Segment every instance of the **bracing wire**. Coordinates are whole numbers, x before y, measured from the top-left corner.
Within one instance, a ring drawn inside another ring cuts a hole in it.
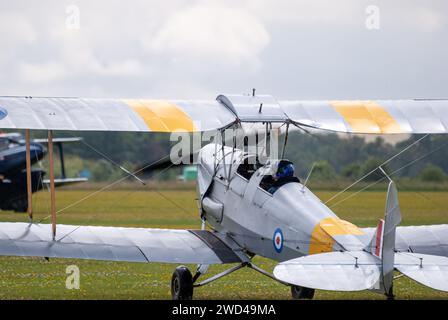
[[[422,156],[411,161],[396,170],[389,174],[389,176],[391,176],[410,166],[419,161],[438,151],[448,145],[448,143],[444,143],[444,144]],[[387,178],[383,176],[383,177],[374,182],[373,182],[354,193],[331,205],[328,207],[332,208],[359,194],[360,193],[384,180]]]
[[[120,178],[101,188],[87,195],[82,198],[63,208],[57,211],[56,214],[60,214],[64,211],[100,193],[120,183],[132,175],[127,174],[126,176]],[[155,164],[168,158],[171,155],[167,155],[163,157],[137,170],[131,173],[135,175],[139,173],[149,167]],[[48,215],[37,222],[39,223],[51,217],[51,215]],[[175,164],[171,164],[171,165],[160,172],[157,174],[159,175]]]
[[[427,134],[410,144],[399,152],[388,159],[381,164],[377,167],[365,174],[360,178],[351,184],[341,191],[337,193],[329,199],[324,202],[326,205],[329,201],[330,202],[360,182],[380,168],[386,165],[399,156],[430,135],[428,134]]]
[[[83,140],[80,140],[82,144],[86,145],[89,148],[111,163],[116,166],[124,172],[138,181],[143,185],[146,185],[146,183],[139,178],[138,177],[123,166],[118,163],[99,150],[82,139]],[[75,137],[73,134],[71,135],[74,137]]]
[[[62,214],[62,211],[74,206],[103,191],[110,187],[123,181],[130,176],[128,175],[100,189],[95,192],[90,194],[83,198],[60,210],[55,213]],[[189,212],[183,207],[178,204],[156,189],[151,190],[154,191],[166,200],[175,206],[183,211],[188,214]],[[138,170],[133,173],[136,174],[150,166],[168,157],[168,155]],[[57,240],[60,241],[74,232],[82,226],[78,226],[72,230]],[[171,165],[164,169],[159,172],[156,176],[160,175],[164,172],[172,167],[174,164],[173,162]],[[51,216],[48,216],[38,222],[39,224],[43,220],[48,218]]]

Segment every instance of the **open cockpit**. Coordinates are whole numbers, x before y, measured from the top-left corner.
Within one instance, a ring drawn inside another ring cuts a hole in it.
[[[264,166],[270,166],[271,168],[266,171],[264,176],[261,180],[259,187],[264,190],[272,194],[285,184],[293,182],[300,183],[300,179],[295,176],[295,172],[293,163],[291,161],[285,159],[272,161]],[[239,165],[237,169],[237,173],[242,177],[248,180],[250,180],[253,174],[264,165],[259,162],[258,162],[255,156],[246,156]]]

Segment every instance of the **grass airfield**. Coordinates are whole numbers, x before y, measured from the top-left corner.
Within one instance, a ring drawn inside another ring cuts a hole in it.
[[[70,259],[54,259],[7,257],[0,257],[0,299],[170,299],[170,281],[175,265],[93,261]],[[102,192],[78,204],[65,209],[58,217],[58,223],[71,224],[117,226],[167,228],[200,228],[200,223],[197,211],[194,188],[190,186],[177,189],[170,188],[157,191],[126,188]],[[195,289],[194,299],[290,299],[289,287],[284,286],[252,270],[245,268],[203,287]],[[405,191],[399,193],[403,219],[402,225],[437,224],[448,223],[448,192],[425,192]],[[332,208],[340,217],[363,227],[376,225],[379,218],[383,217],[385,192],[380,191],[362,192]],[[448,299],[448,294],[424,287],[405,277],[395,280],[395,293],[397,299]],[[95,191],[93,190],[81,190],[59,189],[57,193],[57,210],[63,209]],[[385,299],[380,295],[368,292],[342,293],[316,291],[315,299]],[[47,192],[40,192],[34,195],[35,221],[47,217],[49,210],[49,197]],[[66,267],[70,265],[77,265],[80,270],[80,290],[69,290],[65,288]],[[0,221],[27,221],[26,214],[0,212]],[[254,263],[271,272],[276,262],[256,256]],[[315,193],[324,201],[336,193],[335,191],[319,191]],[[208,276],[221,271],[229,266],[211,266]],[[337,199],[346,198],[351,193],[346,193]],[[172,199],[177,206],[168,201],[164,197]],[[195,266],[189,266],[191,270],[195,270]]]

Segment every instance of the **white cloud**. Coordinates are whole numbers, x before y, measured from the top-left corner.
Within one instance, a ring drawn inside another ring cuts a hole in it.
[[[145,47],[150,53],[167,54],[183,61],[192,59],[198,61],[219,61],[223,64],[239,65],[243,63],[259,63],[258,56],[269,43],[270,37],[267,31],[257,18],[246,12],[213,4],[212,5],[203,3],[190,8],[182,9],[172,14],[154,35],[144,38],[143,42]]]
[[[139,62],[134,60],[117,61],[110,63],[102,63],[92,57],[90,57],[88,68],[77,69],[78,64],[71,64],[67,61],[57,62],[32,63],[22,62],[19,66],[19,78],[25,83],[37,83],[42,84],[55,82],[75,76],[82,76],[88,74],[103,76],[131,76],[139,74],[141,71],[141,67]]]
[[[29,21],[22,15],[13,11],[9,12],[0,12],[0,39],[1,43],[0,56],[0,63],[14,57],[14,52],[25,47],[36,43],[38,38],[38,34]]]
[[[365,15],[365,7],[369,4],[362,1],[344,0],[340,0],[336,1],[332,0],[295,1],[283,0],[247,0],[241,3],[242,7],[245,8],[264,21],[274,24],[310,26],[314,26],[317,28],[324,25],[359,25],[364,23]]]
[[[134,76],[141,73],[142,67],[138,60],[129,58],[122,59],[100,58],[95,51],[97,47],[94,42],[94,38],[88,35],[91,30],[74,31],[67,29],[63,29],[50,33],[49,38],[52,43],[57,44],[58,51],[56,54],[56,59],[49,62],[25,62],[20,64],[19,71],[19,75],[23,82],[43,82],[48,83],[63,79],[88,76]]]
[[[29,45],[35,43],[38,37],[37,31],[33,27],[29,20],[25,18],[22,14],[14,12],[0,12],[0,38],[2,41],[2,48],[7,48],[12,46],[23,45]]]
[[[92,71],[97,74],[105,76],[132,76],[141,74],[142,67],[139,61],[132,59],[127,59],[123,61],[115,61],[111,63],[101,63],[98,61],[93,61],[92,66]]]
[[[19,65],[19,76],[23,82],[28,83],[32,83],[41,84],[50,83],[62,79],[66,74],[66,70],[62,64],[57,63],[53,62],[41,63],[30,63],[24,62]]]
[[[98,96],[209,98],[221,92],[244,92],[255,86],[261,92],[292,98],[406,97],[411,96],[428,97],[445,95],[447,79],[447,44],[443,41],[447,36],[447,0],[435,0],[430,3],[423,3],[419,0],[398,0],[394,3],[377,0],[242,0],[238,1],[216,0],[133,0],[130,6],[119,0],[78,0],[74,1],[44,0],[37,2],[16,0],[12,2],[0,2],[0,94],[16,94]],[[375,32],[365,29],[366,5],[379,5],[381,16],[381,29]],[[79,6],[81,24],[79,31],[66,29],[66,6],[72,2]]]
[[[95,40],[85,35],[90,31],[84,29],[83,33],[72,33],[68,31],[58,34],[55,40],[60,46],[60,63],[64,64],[72,74],[81,74],[107,76],[132,76],[140,74],[142,70],[142,66],[138,60],[132,58],[102,57],[98,52],[99,47],[93,42]]]
[[[446,22],[446,13],[438,11],[434,9],[424,8],[419,8],[417,11],[416,9],[408,20],[408,24],[416,26],[419,29],[426,32],[434,32],[442,28]]]

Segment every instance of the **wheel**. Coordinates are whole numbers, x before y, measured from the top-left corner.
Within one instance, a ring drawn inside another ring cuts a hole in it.
[[[171,294],[173,300],[191,300],[193,295],[193,280],[192,275],[188,268],[184,266],[178,266],[173,273],[171,281]]]
[[[389,291],[386,295],[387,300],[395,300],[395,295],[393,293],[393,287],[391,287]]]
[[[315,291],[314,289],[304,287],[296,286],[291,286],[291,290],[292,298],[295,299],[313,299]]]

